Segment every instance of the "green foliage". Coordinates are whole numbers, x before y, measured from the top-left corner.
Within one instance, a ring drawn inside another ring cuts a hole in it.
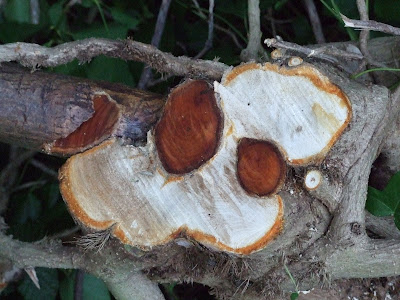
[[[103,281],[97,278],[92,275],[85,273],[83,280],[83,289],[82,300],[89,300],[93,299],[100,300],[111,300],[110,294],[106,286]],[[66,276],[60,283],[60,296],[61,300],[74,300],[74,287],[75,283],[76,271],[74,270],[64,272]]]
[[[291,294],[290,299],[291,300],[295,300],[299,297],[299,293],[295,292]]]
[[[9,22],[28,23],[30,22],[30,6],[29,1],[23,0],[8,0],[4,9],[4,12],[5,20]]]
[[[177,284],[173,283],[171,284],[162,284],[162,285],[164,289],[165,294],[167,295],[170,300],[179,300],[179,299],[175,294],[174,289],[176,285]]]
[[[341,13],[347,16],[348,17],[353,18],[351,17],[357,18],[358,12],[357,8],[356,3],[355,1],[337,0],[330,0],[330,4],[328,4],[327,0],[320,0],[328,11],[337,19],[341,27],[339,28],[344,28],[352,41],[356,41],[358,38],[358,36],[353,29],[346,27],[344,27],[344,23],[341,17]]]
[[[388,184],[382,192],[372,187],[368,187],[368,194],[366,204],[366,209],[371,213],[376,216],[394,216],[394,220],[397,227],[400,231],[400,171],[391,178]]]
[[[374,12],[376,17],[378,21],[390,23],[390,24],[399,26],[400,22],[400,1],[398,0],[381,0],[377,1],[374,1],[373,4]]]
[[[299,292],[298,285],[295,280],[289,269],[285,263],[284,266],[285,270],[289,277],[295,288],[295,292],[292,293],[290,297],[290,300],[296,300],[299,296]]]
[[[12,234],[15,238],[28,242],[38,240],[47,235],[54,234],[63,229],[73,226],[73,222],[60,195],[57,182],[51,182],[44,185],[38,185],[27,190],[23,190],[12,195],[8,213],[6,220],[9,227],[8,234]]]
[[[55,300],[57,296],[59,285],[58,277],[58,273],[56,269],[37,268],[35,269],[40,285],[40,289],[37,288],[27,274],[26,274],[22,280],[19,284],[17,289],[19,293],[23,296],[24,300],[39,300],[37,299]]]

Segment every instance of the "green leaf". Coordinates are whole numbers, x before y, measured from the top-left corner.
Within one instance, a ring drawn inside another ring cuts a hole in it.
[[[397,207],[394,213],[394,221],[396,226],[400,231],[400,205],[398,206]]]
[[[90,274],[85,274],[84,278],[83,299],[86,300],[94,299],[99,300],[110,300],[111,298],[108,290],[106,286],[103,281]]]
[[[60,283],[59,293],[61,300],[74,300],[74,289],[75,271],[74,269],[72,274],[68,274]]]
[[[383,192],[371,187],[368,187],[368,192],[366,204],[366,209],[371,213],[376,216],[389,216],[393,215],[394,211],[393,207],[388,206],[388,202],[387,195]]]
[[[56,299],[58,289],[59,285],[58,277],[58,273],[56,269],[36,268],[36,272],[40,285],[40,289],[37,288],[27,274],[24,278],[20,283],[17,289],[20,294],[24,297],[24,300],[33,300],[44,299],[49,300]]]
[[[393,210],[399,205],[400,199],[400,172],[399,172],[392,176],[389,182],[385,188],[384,191],[387,195],[390,201],[389,203],[388,203]]]
[[[291,294],[290,299],[291,300],[296,300],[299,296],[300,295],[296,292],[295,292]]]
[[[63,65],[62,65],[52,68],[52,72],[73,76],[86,78],[87,74],[86,70],[88,66],[87,64],[85,65],[81,65],[78,60],[75,60],[71,62]]]
[[[83,283],[83,300],[89,300],[93,299],[100,300],[110,300],[111,298],[110,294],[106,286],[103,281],[90,274],[85,273]],[[61,300],[74,300],[74,289],[76,270],[73,274],[68,275],[65,279],[61,281],[60,286],[60,296]]]
[[[112,82],[118,82],[126,84],[132,86],[134,85],[134,81],[127,64],[125,61],[115,58],[111,58],[103,56],[100,56],[93,59],[89,66],[87,70],[88,78],[107,81]]]
[[[366,209],[371,213],[376,216],[394,216],[394,220],[397,227],[400,229],[400,172],[398,172],[394,175],[393,175],[389,182],[383,191],[380,191],[371,187],[368,188],[368,192],[366,204]]]
[[[8,0],[4,9],[4,11],[5,19],[10,22],[26,23],[30,23],[31,20],[30,15],[30,2],[26,0]]]

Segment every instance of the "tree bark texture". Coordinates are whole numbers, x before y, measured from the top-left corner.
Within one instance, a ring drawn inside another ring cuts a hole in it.
[[[110,136],[122,137],[132,143],[143,141],[146,137],[147,132],[157,119],[163,105],[163,97],[151,93],[133,89],[119,84],[110,84],[106,82],[97,82],[42,72],[31,72],[9,64],[2,64],[0,68],[0,93],[2,97],[0,104],[0,140],[4,142],[18,145],[24,147],[44,151],[49,154],[68,155],[85,150],[99,143]],[[86,127],[79,133],[78,129],[86,122]]]

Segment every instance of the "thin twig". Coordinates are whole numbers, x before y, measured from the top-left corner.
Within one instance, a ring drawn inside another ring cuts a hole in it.
[[[263,42],[269,47],[278,48],[304,54],[308,57],[314,57],[326,61],[333,63],[351,75],[354,72],[345,65],[340,63],[340,61],[335,57],[342,58],[352,60],[363,60],[363,55],[352,52],[344,51],[331,46],[323,46],[319,48],[313,49],[293,43],[282,41],[278,39],[273,38],[271,39],[267,39]]]
[[[5,186],[9,187],[10,185],[10,173],[15,171],[16,167],[17,168],[28,159],[29,159],[37,152],[33,151],[25,151],[17,157],[12,161],[10,161],[8,165],[3,169],[0,175],[0,186],[4,187]]]
[[[309,57],[316,57],[330,61],[334,61],[334,58],[329,56],[339,57],[348,59],[353,60],[363,60],[363,55],[359,54],[353,52],[345,51],[339,49],[332,46],[324,46],[314,49],[299,45],[294,43],[282,41],[277,39],[267,39],[263,42],[269,47],[280,48],[296,52],[305,54]]]
[[[248,0],[248,8],[249,30],[249,36],[248,43],[246,49],[242,50],[240,57],[243,61],[258,60],[259,58],[259,54],[265,58],[265,52],[261,44],[261,36],[262,36],[260,24],[260,15],[259,0]]]
[[[161,40],[162,35],[164,30],[166,19],[171,1],[172,0],[162,0],[161,6],[159,12],[153,36],[151,41],[151,45],[157,48],[158,48]],[[145,89],[148,83],[152,76],[151,69],[149,66],[145,66],[142,73],[138,84],[138,88],[141,89]]]
[[[365,29],[362,29],[360,33],[359,38],[360,50],[364,56],[366,60],[366,61],[370,65],[373,60],[369,52],[368,48],[369,30]],[[358,0],[356,1],[361,21],[369,21],[368,12],[368,10],[366,6],[365,0]],[[369,72],[370,77],[374,80],[373,74]]]
[[[203,48],[195,57],[196,58],[200,58],[206,54],[212,47],[213,43],[214,21],[214,12],[213,14],[214,8],[214,0],[209,0],[209,7],[208,26],[208,37]]]
[[[277,35],[276,30],[276,21],[273,16],[273,11],[274,11],[272,7],[270,8],[268,8],[268,18],[270,22],[272,34],[273,38],[274,37]]]
[[[228,66],[220,62],[205,60],[197,60],[184,56],[176,57],[168,53],[163,52],[153,46],[131,40],[116,40],[92,38],[82,40],[66,43],[50,48],[35,44],[23,43],[15,43],[0,45],[0,62],[16,61],[25,66],[33,68],[44,67],[53,67],[65,64],[76,59],[82,62],[90,61],[94,57],[101,55],[146,63],[152,68],[160,72],[180,76],[199,77],[219,80]]]
[[[310,21],[315,38],[318,44],[325,43],[325,38],[323,33],[321,24],[320,20],[315,4],[313,0],[304,0],[304,4],[306,8]]]
[[[29,182],[19,185],[10,191],[13,193],[14,193],[21,190],[27,189],[32,187],[36,187],[45,185],[45,184],[49,182],[46,180],[37,180],[39,181],[35,181]]]
[[[239,49],[243,49],[244,48],[240,43],[238,39],[234,33],[228,29],[226,29],[223,27],[217,24],[214,24],[214,28],[225,33],[230,36],[235,44]],[[200,19],[207,20],[207,22],[209,18],[204,14],[197,0],[192,0],[193,3],[197,10],[197,15],[202,18]]]
[[[272,22],[275,24],[281,24],[279,25],[293,23],[295,20],[295,18],[285,19],[278,19],[272,16],[272,14],[268,13],[268,14],[263,16],[264,19],[270,22],[274,21]],[[272,10],[273,12],[273,8],[269,8]]]
[[[80,228],[77,224],[76,226],[66,229],[60,232],[53,234],[55,235],[48,236],[48,239],[54,240],[61,239],[68,237],[76,233],[80,230]]]
[[[40,13],[40,9],[39,0],[30,0],[30,9],[31,23],[36,25],[39,24]]]
[[[54,178],[58,179],[58,172],[50,168],[41,162],[35,159],[32,159],[30,162],[30,164],[47,174]]]
[[[345,27],[353,28],[358,29],[363,29],[376,31],[394,35],[400,35],[400,28],[395,27],[387,24],[375,21],[363,21],[351,19],[342,14],[341,15],[342,19],[344,23]]]
[[[209,7],[208,28],[208,37],[202,50],[193,58],[198,59],[200,58],[212,48],[213,40],[214,18],[213,10],[214,8],[214,0],[209,0]],[[149,80],[147,87],[151,87],[155,85],[165,81],[172,77],[171,75],[167,75],[167,76],[162,75],[160,78],[153,80]],[[205,14],[202,11],[197,1],[198,0],[193,0],[194,5],[195,5],[198,10],[198,12],[199,16],[203,18],[203,17],[206,18]]]

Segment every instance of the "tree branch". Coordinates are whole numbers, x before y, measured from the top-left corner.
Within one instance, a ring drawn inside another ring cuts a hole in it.
[[[83,268],[87,268],[87,262],[85,262],[85,254],[73,247],[64,247],[59,243],[53,242],[45,243],[47,242],[35,243],[27,243],[15,240],[1,232],[0,233],[0,243],[2,246],[0,249],[0,257],[12,261],[14,266],[19,268],[32,267],[61,268],[70,269]]]
[[[351,19],[342,14],[341,15],[342,19],[344,23],[345,27],[360,29],[370,30],[382,32],[389,34],[396,35],[400,35],[400,28],[395,27],[387,24],[375,21],[370,21],[368,20],[366,21]]]
[[[220,79],[224,71],[228,68],[225,64],[213,61],[203,60],[195,60],[184,56],[176,57],[168,53],[162,52],[153,46],[130,40],[119,41],[106,39],[89,38],[82,40],[66,43],[52,48],[49,48],[35,44],[21,43],[15,43],[0,45],[0,62],[5,62],[16,61],[23,65],[34,69],[40,67],[52,67],[68,63],[76,59],[83,63],[89,61],[94,57],[101,55],[146,63],[152,68],[160,72],[167,73],[173,75],[216,79]]]
[[[332,279],[341,278],[363,278],[382,277],[400,275],[400,242],[397,240],[371,240],[362,244],[348,245],[344,248],[340,248],[327,258],[325,264],[326,270],[332,277]]]
[[[365,58],[366,61],[362,62],[364,63],[360,65],[360,71],[364,68],[366,64],[372,65],[373,60],[370,53],[368,48],[369,30],[365,29],[363,29],[360,33],[359,37],[359,41],[360,49]],[[368,21],[369,19],[368,13],[368,9],[366,6],[365,0],[356,0],[357,5],[361,21]],[[372,73],[368,73],[368,76],[374,81],[374,77]]]
[[[37,0],[30,0],[30,9],[31,23],[36,25],[39,24],[40,12],[40,8],[39,1]]]
[[[208,37],[203,48],[195,57],[196,58],[200,58],[206,54],[212,47],[213,43],[214,21],[214,0],[209,0],[209,7],[208,26]]]
[[[249,31],[248,44],[246,48],[241,53],[241,57],[242,61],[259,60],[259,55],[264,56],[263,59],[267,58],[266,57],[264,52],[265,52],[261,44],[261,36],[262,36],[260,24],[260,15],[259,0],[248,0],[248,9]]]
[[[38,72],[31,73],[25,69],[9,64],[2,64],[0,68],[0,91],[3,96],[0,102],[0,141],[18,145],[28,148],[44,151],[49,154],[66,156],[83,151],[98,144],[111,136],[118,136],[133,144],[145,139],[149,129],[157,120],[164,102],[163,97],[149,92],[144,92],[120,85],[75,78],[52,73]]]
[[[120,299],[127,300],[131,299],[144,300],[163,300],[165,299],[157,285],[157,284],[151,281],[145,276],[140,272],[131,272],[125,279],[125,281],[121,281],[118,279],[111,278],[105,282],[110,291],[116,299]],[[129,289],[126,287],[129,286]]]
[[[374,216],[370,213],[367,211],[365,216],[366,228],[375,234],[379,235],[381,237],[388,239],[396,239],[400,240],[400,232],[397,228],[394,223],[393,217],[378,217]]]
[[[147,267],[153,266],[154,262],[147,265],[142,262],[139,262],[132,257],[127,255],[121,248],[119,244],[108,243],[101,252],[95,251],[88,251],[84,252],[76,247],[65,247],[55,241],[43,241],[35,243],[27,243],[15,240],[0,231],[0,258],[5,259],[12,262],[13,266],[18,268],[37,267],[75,269],[81,269],[89,272],[102,279],[117,299],[132,299],[132,297],[142,300],[149,299],[164,299],[156,284],[153,283],[140,273],[140,269]]]
[[[273,38],[265,39],[264,43],[269,47],[278,48],[289,50],[298,53],[304,54],[308,57],[316,57],[326,61],[333,62],[337,62],[336,57],[340,57],[345,58],[351,60],[359,60],[364,59],[362,55],[355,53],[341,50],[332,46],[320,46],[316,48],[311,48],[303,46],[293,43],[280,40]]]
[[[153,36],[151,41],[151,45],[157,48],[158,48],[161,40],[162,35],[164,30],[166,19],[171,1],[172,0],[163,0],[160,8]],[[140,89],[145,89],[148,83],[152,76],[151,70],[152,69],[147,66],[145,66],[142,73],[137,87]]]
[[[321,24],[314,1],[312,0],[304,0],[304,3],[309,17],[314,35],[316,40],[318,44],[325,43],[325,38],[323,33]]]

